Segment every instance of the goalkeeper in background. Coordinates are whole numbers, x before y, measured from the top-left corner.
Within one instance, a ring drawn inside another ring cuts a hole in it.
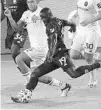
[[[35,69],[32,73],[29,81],[27,85],[26,86],[27,92],[32,92],[34,90],[38,83],[38,78],[55,70],[59,68],[62,68],[64,72],[66,72],[69,76],[73,78],[77,78],[91,71],[96,68],[100,68],[100,63],[95,63],[91,65],[79,66],[81,67],[75,68],[75,67],[71,60],[69,55],[69,51],[66,47],[63,40],[64,36],[62,33],[65,26],[69,26],[71,27],[70,29],[71,33],[72,31],[75,32],[76,30],[76,25],[72,23],[67,22],[69,21],[64,20],[54,17],[50,9],[48,8],[43,8],[40,12],[40,16],[44,23],[46,27],[46,32],[48,36],[48,42],[49,50],[47,54],[47,58],[46,58],[45,62]],[[16,96],[18,97],[11,97],[11,99],[15,102],[20,103],[24,102],[21,95]],[[24,101],[26,102],[30,101],[26,99],[28,101]],[[26,92],[25,93],[26,95]]]

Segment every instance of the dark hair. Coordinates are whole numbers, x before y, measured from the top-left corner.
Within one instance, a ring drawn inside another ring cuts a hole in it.
[[[47,7],[43,8],[40,12],[40,17],[43,18],[49,18],[53,16],[52,11],[48,8]]]

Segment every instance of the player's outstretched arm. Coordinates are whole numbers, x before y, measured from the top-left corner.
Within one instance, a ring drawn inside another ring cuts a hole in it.
[[[5,16],[7,16],[14,31],[17,31],[22,28],[25,24],[22,20],[19,20],[18,23],[16,23],[11,14],[11,13],[10,9],[6,7],[5,10],[4,14],[5,12]]]
[[[76,24],[72,22],[70,22],[66,20],[62,20],[63,27],[64,26],[70,26],[71,27],[69,31],[72,32],[76,32]]]

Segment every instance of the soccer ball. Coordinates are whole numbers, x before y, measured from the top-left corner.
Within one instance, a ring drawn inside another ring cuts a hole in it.
[[[28,103],[31,99],[32,95],[32,92],[30,90],[26,89],[25,89],[23,90],[22,90],[18,93],[19,101],[24,103]]]

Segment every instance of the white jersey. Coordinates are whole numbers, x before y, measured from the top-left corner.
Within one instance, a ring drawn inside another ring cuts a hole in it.
[[[43,22],[40,18],[39,12],[40,14],[41,9],[39,6],[38,8],[35,12],[31,12],[30,10],[25,11],[22,16],[20,20],[24,21],[27,25],[26,27],[27,27],[29,39],[30,41],[30,46],[33,48],[38,49],[36,50],[41,49],[48,48],[47,39],[46,30],[45,26]],[[36,20],[35,18],[33,22],[33,17],[37,17],[37,18]]]
[[[85,20],[87,19],[91,19],[92,18],[96,15],[97,15],[98,11],[100,11],[101,9],[101,0],[78,0],[77,6],[78,10],[78,12],[80,23]],[[93,22],[95,23],[92,23],[88,25],[90,27],[95,26],[99,23],[97,22]]]

